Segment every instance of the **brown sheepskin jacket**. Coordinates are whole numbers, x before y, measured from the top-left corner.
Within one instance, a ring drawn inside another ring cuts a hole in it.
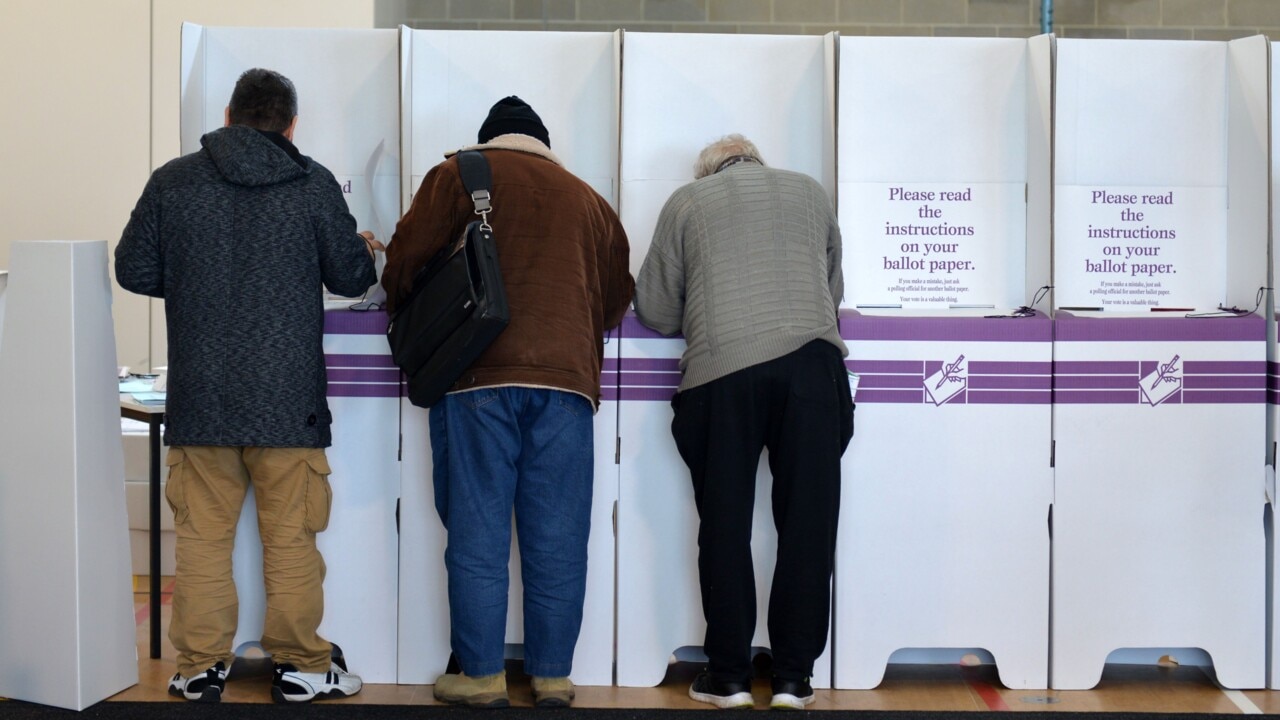
[[[490,223],[493,229],[510,312],[510,324],[451,388],[453,392],[500,385],[558,389],[583,395],[598,406],[604,332],[619,324],[632,298],[635,283],[629,272],[629,244],[622,225],[610,205],[588,185],[565,169],[548,147],[529,136],[501,135],[484,144],[463,149],[483,150],[492,172]],[[464,190],[456,158],[451,156],[428,172],[388,246],[382,282],[392,314],[411,291],[414,276],[442,247],[456,239],[475,216],[471,198]]]

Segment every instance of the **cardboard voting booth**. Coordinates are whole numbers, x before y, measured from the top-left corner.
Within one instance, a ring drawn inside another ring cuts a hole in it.
[[[136,683],[138,679],[118,402],[114,370],[116,358],[106,242],[14,242],[0,365],[0,552],[0,632],[5,648],[0,654],[0,696],[80,711]]]
[[[547,33],[402,30],[402,201],[406,209],[423,177],[451,151],[476,143],[477,133],[491,106],[504,96],[517,95],[533,107],[549,131],[552,151],[569,169],[617,207],[619,35],[614,33]],[[445,670],[449,655],[449,613],[444,556],[447,535],[435,510],[427,411],[404,402],[402,406],[403,441],[401,540],[399,683],[430,684]],[[613,510],[617,498],[618,472],[615,457],[617,405],[607,390],[595,418],[595,479],[584,616],[570,677],[579,685],[612,684],[614,613],[614,557]],[[523,636],[521,584],[514,532],[506,635],[511,655],[518,655]],[[502,237],[500,198],[494,198],[495,215],[491,219],[496,235]],[[616,342],[606,348],[606,358],[616,358]]]
[[[1270,272],[1268,287],[1273,288],[1264,299],[1264,306],[1273,309],[1268,317],[1267,410],[1267,465],[1266,496],[1271,508],[1267,533],[1271,584],[1268,588],[1269,627],[1268,650],[1270,673],[1267,679],[1267,688],[1280,689],[1280,662],[1274,661],[1280,649],[1280,627],[1276,622],[1275,600],[1280,567],[1277,563],[1275,521],[1276,499],[1275,476],[1277,438],[1280,437],[1280,342],[1277,330],[1275,304],[1279,296],[1274,292],[1277,262],[1273,245],[1271,249],[1272,264]],[[1280,116],[1280,95],[1273,88],[1280,68],[1280,49],[1272,42],[1270,49],[1272,87],[1270,108],[1271,138],[1278,137],[1276,124]],[[1271,187],[1272,208],[1277,207],[1277,197],[1280,193],[1280,154],[1272,152],[1270,157]],[[1272,238],[1280,219],[1273,214]]]
[[[693,163],[707,143],[736,132],[755,142],[767,165],[810,174],[830,192],[834,191],[834,36],[810,37],[628,33],[623,44],[625,79],[622,88],[621,216],[631,244],[631,269],[638,273],[650,245],[659,212],[672,191],[693,180]],[[670,400],[680,380],[678,360],[685,347],[681,338],[662,338],[628,317],[622,329],[619,387],[620,478],[618,516],[617,684],[624,686],[654,686],[666,675],[668,659],[680,648],[701,647],[705,630],[697,574],[697,516],[688,472],[670,436]],[[756,573],[758,618],[753,646],[768,648],[767,607],[777,543],[770,502],[771,479],[763,460],[757,485],[753,532],[753,560]],[[830,645],[814,668],[814,687],[830,686]]]
[[[395,30],[314,30],[205,27],[183,25],[181,136],[183,153],[197,151],[202,134],[223,126],[225,109],[238,76],[248,68],[263,67],[280,72],[293,81],[298,91],[299,119],[293,140],[301,152],[328,168],[338,181],[358,226],[387,241],[399,215],[399,37]],[[319,633],[342,647],[352,668],[370,683],[396,681],[398,541],[395,512],[400,490],[396,445],[399,423],[398,379],[393,392],[386,380],[394,374],[386,360],[385,316],[368,316],[345,323],[331,312],[326,318],[325,354],[330,375],[329,402],[333,416],[333,446],[328,450],[333,498],[330,526],[317,539],[328,568],[325,583],[325,617]],[[233,568],[240,599],[240,621],[235,643],[238,652],[260,640],[265,608],[260,540],[256,524],[256,506],[250,493],[239,524]],[[328,306],[344,309],[363,298],[336,300]],[[261,298],[263,312],[271,312],[271,298]],[[378,300],[375,288],[364,301]]]
[[[1267,285],[1268,43],[1259,36],[1230,42],[1059,40],[1057,45],[1055,151],[1055,294],[1054,393],[1055,479],[1051,685],[1062,690],[1094,686],[1106,661],[1173,654],[1182,661],[1207,654],[1222,685],[1231,688],[1263,687],[1266,667],[1266,574],[1263,520],[1267,326],[1255,311],[1259,290]]]
[[[1048,520],[1052,498],[1050,381],[1052,352],[1050,320],[1043,313],[1011,313],[1049,283],[1050,37],[1024,39],[842,38],[840,48],[839,205],[846,290],[840,330],[849,348],[847,367],[858,377],[856,433],[843,459],[844,487],[836,559],[834,687],[866,690],[881,683],[887,662],[956,662],[965,653],[996,662],[1002,682],[1013,689],[1047,687],[1050,542]],[[978,570],[973,558],[991,558]]]

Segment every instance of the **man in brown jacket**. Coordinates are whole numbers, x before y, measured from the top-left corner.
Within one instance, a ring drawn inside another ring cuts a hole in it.
[[[478,132],[478,146],[491,166],[492,223],[510,312],[508,326],[429,412],[436,506],[449,536],[445,557],[448,574],[452,649],[463,673],[442,675],[435,684],[435,698],[448,702],[497,707],[508,705],[504,667],[504,643],[512,511],[516,515],[524,588],[525,669],[531,676],[536,705],[568,705],[574,694],[568,677],[582,618],[593,481],[593,414],[598,402],[604,331],[618,325],[633,296],[628,240],[616,214],[601,196],[565,169],[551,150],[548,131],[530,106],[512,95],[495,104]],[[457,160],[451,157],[429,171],[389,245],[383,280],[390,312],[408,297],[415,273],[444,246],[457,238],[474,215],[472,202],[461,181]]]

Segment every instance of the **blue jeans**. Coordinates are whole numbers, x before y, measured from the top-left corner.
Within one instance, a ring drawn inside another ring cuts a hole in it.
[[[429,411],[436,507],[448,534],[445,562],[448,575],[452,649],[465,675],[490,675],[504,670],[504,644],[509,582],[508,571],[512,510],[515,514],[524,589],[524,667],[531,676],[556,677],[569,675],[582,618],[593,485],[593,407],[587,399],[574,393],[545,389],[501,386],[447,395]]]

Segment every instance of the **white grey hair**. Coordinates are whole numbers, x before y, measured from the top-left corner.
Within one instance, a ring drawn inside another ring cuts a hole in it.
[[[700,153],[694,165],[694,179],[700,179],[716,173],[732,160],[738,159],[755,161],[761,165],[765,164],[756,146],[749,140],[739,134],[730,134],[715,141],[706,146]]]

